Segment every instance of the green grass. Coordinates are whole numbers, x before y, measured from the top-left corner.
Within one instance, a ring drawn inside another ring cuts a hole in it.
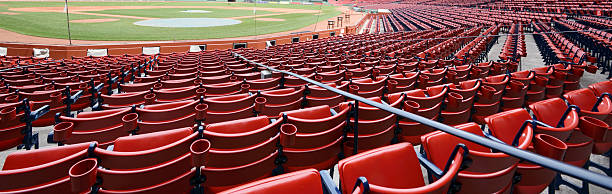
[[[198,18],[202,17],[213,18],[223,18],[245,16],[249,16],[253,15],[253,10],[240,10],[222,9],[200,8],[163,8],[161,9],[120,9],[116,10],[94,11],[89,12],[92,13],[98,13],[118,15],[136,16],[140,17],[161,18]],[[180,12],[186,10],[201,10],[212,11],[209,13],[188,13]],[[278,13],[279,12],[259,11],[255,12],[259,15],[266,14]]]
[[[141,20],[121,18],[117,21],[100,23],[70,23],[72,38],[76,40],[130,40],[139,41],[162,40],[189,40],[236,37],[259,35],[294,30],[313,24],[317,21],[323,21],[342,13],[330,6],[304,5],[257,4],[257,7],[286,8],[321,10],[321,15],[297,13],[274,16],[268,16],[268,18],[278,18],[285,19],[285,21],[256,21],[252,18],[239,19],[243,22],[236,25],[200,28],[169,28],[138,26],[132,23]],[[6,15],[0,14],[0,28],[27,35],[52,38],[67,39],[66,18],[65,13],[42,13],[20,12],[20,15]],[[162,18],[181,17],[215,17],[220,18],[252,15],[252,10],[238,10],[198,8],[181,8],[179,9],[150,9],[128,10],[107,10],[100,13]],[[69,6],[184,6],[228,6],[227,3],[172,2],[69,2]],[[63,2],[0,2],[0,3],[9,6],[0,6],[0,12],[12,12],[7,8],[26,7],[64,7]],[[76,14],[70,14],[70,20],[109,18],[105,17]],[[178,11],[196,9],[214,11],[211,13],[182,13]],[[229,6],[242,7],[251,7],[255,4],[241,3],[233,3]],[[265,14],[274,12],[257,11],[257,15]]]

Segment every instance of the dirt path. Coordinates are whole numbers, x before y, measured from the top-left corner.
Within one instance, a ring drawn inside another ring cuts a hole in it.
[[[68,45],[68,39],[46,38],[26,35],[2,29],[0,29],[0,42],[11,43],[19,42],[20,43],[38,44],[59,45]],[[327,19],[321,18],[319,22],[296,30],[253,36],[239,37],[216,39],[207,39],[207,41],[230,40],[244,40],[279,36],[297,32],[327,30]],[[80,40],[73,40],[73,45],[109,44],[141,43],[153,43],[176,42],[192,42],[197,40],[168,41],[102,41]],[[350,25],[356,25],[365,15],[361,13],[351,11],[346,7],[338,7],[337,10],[344,12],[342,13],[349,11],[351,14]],[[314,10],[316,14],[319,10]],[[61,7],[61,11],[63,11],[63,7]],[[345,16],[341,14],[337,16]],[[336,18],[334,17],[329,20],[334,19]],[[260,18],[262,15],[258,15]]]

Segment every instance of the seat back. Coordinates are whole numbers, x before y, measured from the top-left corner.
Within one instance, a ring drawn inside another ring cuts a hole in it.
[[[96,142],[88,142],[78,144],[49,148],[17,152],[12,153],[7,156],[3,167],[0,171],[0,192],[17,192],[21,191],[36,192],[65,192],[70,191],[70,184],[67,172],[71,166],[87,156],[87,150],[91,143]]]
[[[575,90],[564,94],[564,96],[570,104],[572,104],[578,106],[581,110],[590,111],[594,106],[597,101],[597,97],[593,91],[587,88],[582,88],[584,89]],[[600,107],[605,104],[603,102],[600,106]]]
[[[596,83],[589,85],[589,89],[590,89],[594,91],[595,95],[600,96],[604,93],[611,93],[612,95],[612,81],[608,80],[606,81],[604,81]]]
[[[261,193],[300,193],[323,194],[321,179],[319,172],[314,169],[303,170],[284,174],[264,179],[240,186],[221,192],[221,194],[238,193],[254,193],[252,194]]]
[[[425,185],[420,165],[414,149],[412,145],[408,143],[394,144],[396,145],[387,146],[364,152],[342,160],[338,163],[338,170],[340,174],[341,189],[342,193],[352,193],[354,185],[358,178],[362,176],[366,177],[369,183],[378,185],[382,187],[395,188],[413,188],[420,187]]]
[[[213,149],[241,149],[256,145],[267,141],[278,134],[281,119],[271,124],[266,116],[261,116],[259,117],[255,117],[223,122],[207,125],[205,130],[204,135],[211,143]]]
[[[511,145],[524,122],[531,119],[529,113],[525,109],[519,108],[491,115],[485,118],[485,122],[489,128],[490,133],[495,137],[507,144]],[[533,129],[531,125],[532,124],[528,124],[522,133],[519,139],[517,147],[521,149],[526,149],[529,144],[530,144],[533,137]]]
[[[354,191],[352,190],[357,179],[362,176],[366,178],[369,183],[369,187],[373,193],[446,193],[450,187],[451,183],[459,169],[463,158],[463,154],[458,153],[448,171],[439,179],[432,183],[425,185],[420,166],[419,160],[413,147],[410,143],[401,143],[375,149],[352,156],[341,161],[338,165],[340,175],[341,189],[343,193],[363,193],[362,186]]]
[[[188,150],[190,145],[197,138],[197,133],[193,133],[192,128],[180,128],[177,129],[139,135],[118,138],[115,142],[113,150],[111,151],[99,148],[95,150],[96,155],[99,159],[99,165],[104,169],[98,169],[98,175],[102,180],[101,188],[104,190],[114,191],[138,189],[145,189],[152,186],[165,183],[181,176],[190,171],[192,166],[191,161],[191,157]]]
[[[577,111],[573,109],[564,119],[563,117],[568,107],[562,99],[558,98],[553,98],[533,103],[529,107],[533,113],[536,119],[553,127],[554,128],[543,127],[545,126],[539,126],[536,128],[536,132],[541,133],[545,133],[556,137],[561,140],[565,140],[579,124],[579,117]],[[563,126],[557,126],[562,119],[563,119]]]

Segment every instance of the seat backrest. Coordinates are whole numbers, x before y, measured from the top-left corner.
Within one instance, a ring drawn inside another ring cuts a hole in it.
[[[322,194],[323,192],[320,174],[317,170],[313,169],[304,170],[288,173],[264,179],[240,186],[221,192],[221,194],[238,193],[299,193]]]
[[[455,146],[461,143],[467,146],[471,154],[472,152],[476,152],[491,153],[491,149],[488,148],[475,143],[449,134],[441,131],[435,131],[425,135],[421,137],[424,149],[428,159],[434,163],[438,168],[443,169],[447,162]],[[467,123],[460,125],[454,127],[471,133],[480,136],[485,136],[479,126],[475,123]],[[465,170],[469,171],[469,168]]]
[[[425,185],[420,165],[413,146],[409,143],[401,143],[375,149],[358,154],[342,160],[338,163],[338,168],[340,175],[341,189],[342,193],[351,193],[354,185],[358,178],[362,176],[366,177],[369,182],[376,185],[393,188],[411,188],[420,187]]]
[[[330,107],[326,105],[322,105],[322,106],[313,107],[296,110],[283,112],[286,113],[288,117],[289,116],[301,119],[321,119],[326,118],[332,116],[330,111]]]
[[[333,109],[337,114],[333,115],[329,106],[325,105],[295,110],[284,112],[280,114],[287,114],[287,123],[290,123],[294,125],[298,128],[298,133],[316,133],[324,131],[338,126],[343,124],[346,120],[347,115],[349,111],[349,107],[345,106],[345,104],[341,104],[341,105]]]
[[[303,95],[304,88],[297,89],[291,88],[286,88],[284,89],[279,89],[266,91],[262,91],[260,94],[261,96],[266,98],[267,100],[266,104],[273,105],[282,105],[291,103],[299,100]]]
[[[590,111],[595,104],[597,100],[597,96],[595,96],[594,92],[591,90],[587,88],[583,88],[583,89],[576,90],[568,92],[569,93],[564,94],[564,96],[570,104],[572,104],[578,106],[581,110],[585,110]]]
[[[516,135],[519,131],[524,122],[531,119],[529,113],[525,109],[520,108],[516,109],[510,110],[492,115],[485,118],[485,122],[489,128],[490,133],[495,137],[507,144],[511,145]],[[519,140],[518,147],[524,149],[530,144],[532,139],[533,133],[533,127],[529,123],[524,130]]]
[[[242,94],[237,94],[217,97],[205,98],[204,101],[208,106],[208,111],[219,112],[225,112],[234,111],[246,108],[252,106],[254,103],[254,99],[258,96],[254,95],[250,95],[247,93]]]
[[[121,109],[117,109],[105,110],[89,112],[82,112],[78,114],[76,118],[61,116],[60,120],[74,123],[74,131],[92,131],[96,130],[109,128],[118,126],[122,124],[122,117],[130,112],[132,108],[123,108]]]
[[[255,117],[229,121],[214,123],[206,126],[204,133],[204,137],[210,140],[213,148],[218,149],[237,149],[252,146],[266,141],[277,134],[279,130],[278,128],[280,124],[279,119],[275,123],[271,123],[266,116],[258,116],[260,117]]]
[[[137,112],[139,116],[139,120],[146,122],[168,121],[187,116],[191,114],[195,114],[195,108],[199,101],[189,100],[185,101],[181,101],[150,105],[146,105],[141,108],[136,108],[136,112]]]
[[[601,96],[602,94],[607,92],[608,93],[612,94],[612,81],[608,80],[606,81],[604,81],[596,83],[589,85],[589,89],[593,90],[597,96]]]
[[[560,98],[554,98],[536,102],[530,105],[529,106],[535,116],[536,119],[551,126],[555,127],[558,123],[568,107],[564,101]]]
[[[51,182],[68,177],[68,172],[71,166],[87,156],[87,150],[91,143],[96,142],[86,142],[77,144],[48,148],[26,151],[15,152],[8,155],[0,172],[0,192],[11,190],[15,191],[21,189],[31,189],[38,186],[43,187],[50,187],[59,186],[64,183],[51,184]]]
[[[182,128],[178,129],[170,130],[138,135],[128,136],[118,138],[114,143],[113,151],[120,152],[134,152],[148,150],[162,147],[171,143],[175,142],[188,136],[193,133],[191,128]],[[184,152],[187,153],[187,150]]]

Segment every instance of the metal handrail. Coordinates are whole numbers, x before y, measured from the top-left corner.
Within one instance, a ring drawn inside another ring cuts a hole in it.
[[[373,101],[367,99],[363,97],[355,95],[307,78],[294,73],[276,69],[248,59],[238,53],[232,52],[234,56],[239,57],[248,62],[265,68],[271,71],[278,72],[292,76],[343,96],[369,105],[394,114],[414,121],[461,138],[498,151],[515,157],[556,171],[610,190],[612,190],[612,178],[571,165],[524,150],[513,147],[509,145],[500,143],[487,138],[470,133],[424,117]]]

